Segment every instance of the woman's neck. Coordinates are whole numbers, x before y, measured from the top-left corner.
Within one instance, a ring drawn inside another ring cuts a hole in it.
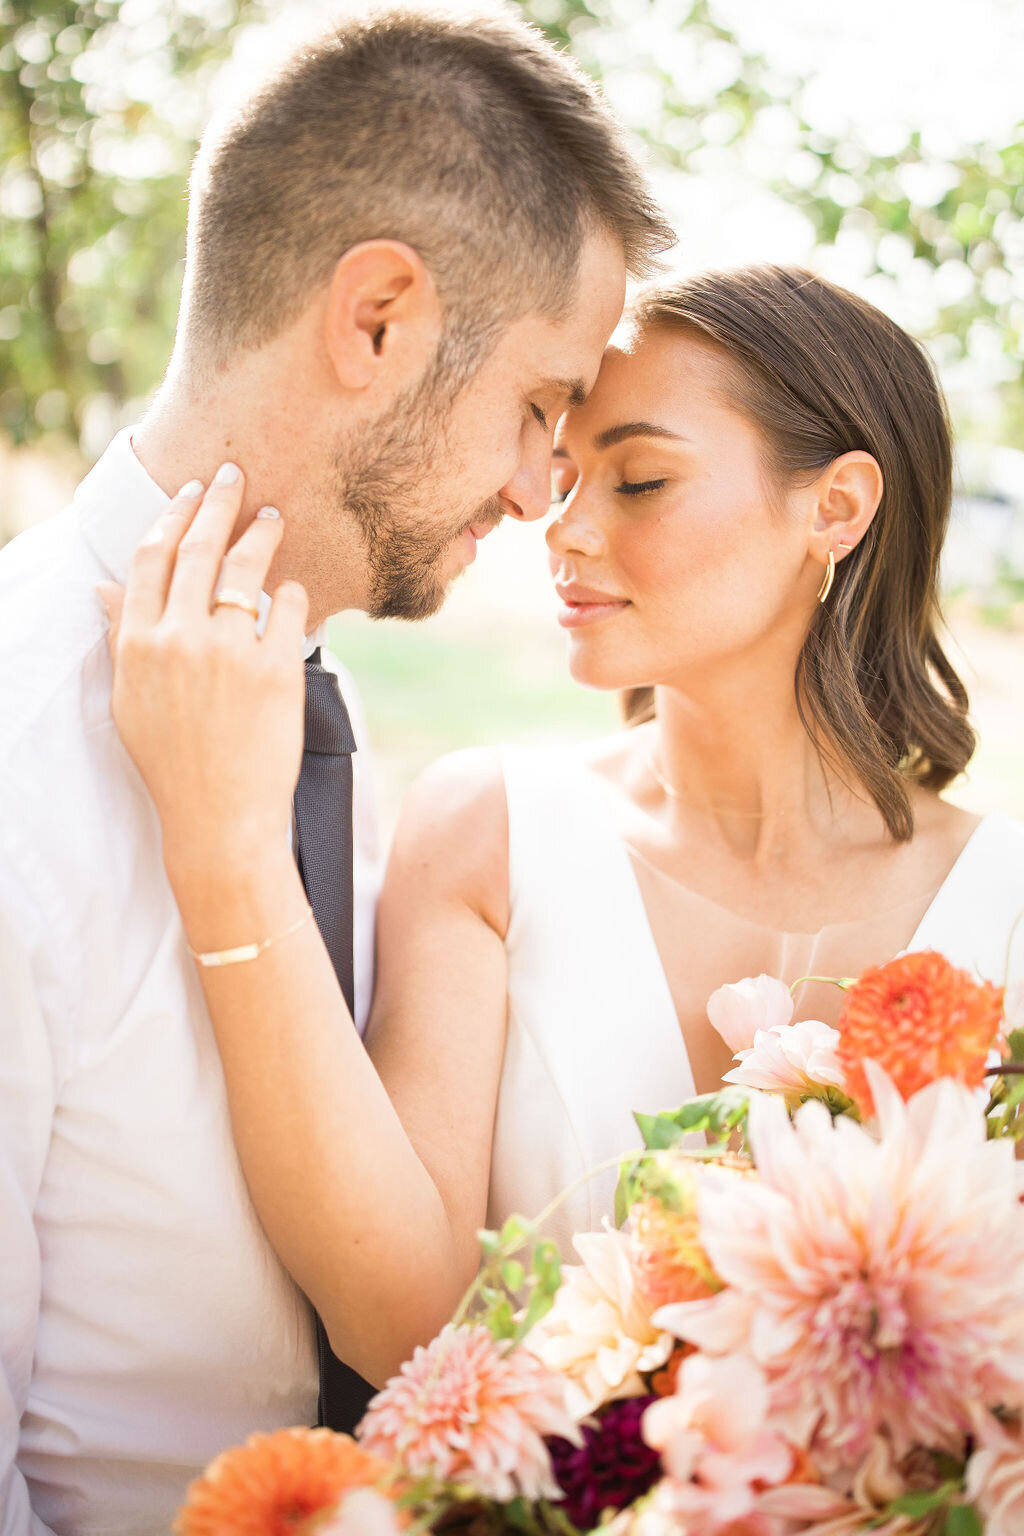
[[[731,852],[758,865],[774,861],[783,846],[792,852],[796,843],[820,843],[834,833],[838,815],[859,821],[878,820],[877,812],[864,795],[843,782],[823,757],[801,719],[792,683],[773,687],[771,679],[752,674],[697,688],[660,687],[656,691],[656,717],[650,741],[652,773],[679,811],[727,844]]]

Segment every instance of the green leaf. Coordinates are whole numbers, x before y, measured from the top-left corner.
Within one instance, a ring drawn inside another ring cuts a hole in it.
[[[634,1116],[648,1150],[665,1150],[677,1145],[683,1136],[691,1133],[710,1132],[718,1136],[726,1136],[746,1120],[751,1095],[745,1090],[734,1086],[687,1101],[674,1111],[650,1115],[638,1113]]]
[[[929,1491],[910,1492],[892,1501],[887,1509],[893,1514],[905,1514],[913,1518],[919,1518],[945,1507],[960,1490],[958,1484],[946,1482],[937,1489]]]
[[[557,1290],[561,1283],[561,1258],[556,1244],[550,1239],[544,1239],[535,1246],[532,1257],[532,1274],[540,1284]]]
[[[507,1254],[513,1254],[526,1245],[535,1232],[534,1224],[522,1216],[514,1213],[503,1224],[500,1234],[500,1242],[502,1251]]]
[[[979,1515],[973,1507],[965,1504],[950,1505],[946,1515],[944,1530],[944,1536],[983,1536],[983,1528]]]
[[[501,1278],[510,1291],[516,1292],[522,1289],[525,1282],[525,1271],[521,1262],[511,1259],[506,1259],[501,1264],[500,1268]]]
[[[681,1140],[683,1133],[672,1116],[664,1114],[650,1115],[637,1112],[634,1117],[641,1133],[645,1147],[650,1150],[665,1150],[675,1146]]]
[[[1016,1063],[1024,1061],[1024,1029],[1018,1028],[1010,1031],[1008,1038],[1011,1060]]]

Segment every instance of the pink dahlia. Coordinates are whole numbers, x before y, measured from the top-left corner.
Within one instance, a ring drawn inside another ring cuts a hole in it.
[[[757,1507],[759,1490],[785,1481],[794,1467],[794,1451],[769,1425],[770,1395],[764,1373],[743,1354],[715,1360],[695,1353],[683,1362],[674,1396],[656,1400],[644,1414],[643,1435],[649,1446],[660,1451],[667,1475],[651,1501],[654,1508],[678,1518],[681,1529],[699,1531],[711,1536],[746,1520],[753,1531],[760,1519]]]
[[[445,1482],[465,1483],[482,1496],[501,1501],[517,1497],[559,1497],[544,1436],[557,1436],[579,1443],[579,1429],[566,1409],[564,1383],[525,1350],[501,1351],[485,1327],[447,1325],[428,1347],[420,1347],[372,1401],[357,1434],[363,1447],[375,1455],[399,1461],[413,1475],[432,1475]]]
[[[699,1211],[704,1249],[726,1287],[717,1297],[661,1308],[654,1321],[713,1355],[744,1351],[765,1371],[771,1392],[773,1420],[791,1442],[831,1461],[856,1462],[866,1453],[874,1433],[888,1433],[898,1461],[917,1443],[960,1455],[979,1404],[1020,1405],[1024,1399],[1024,1210],[1019,1203],[1012,1143],[986,1140],[985,1118],[968,1089],[947,1079],[931,1085],[905,1103],[884,1073],[869,1061],[865,1066],[878,1116],[878,1139],[848,1117],[833,1120],[822,1103],[807,1102],[791,1120],[781,1099],[758,1095],[751,1104],[750,1135],[759,1177],[739,1180],[710,1167],[702,1174]]]

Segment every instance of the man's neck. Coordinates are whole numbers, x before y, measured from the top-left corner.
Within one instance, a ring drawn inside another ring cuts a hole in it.
[[[329,519],[330,542],[321,537],[321,526],[325,523],[324,492],[311,465],[308,434],[289,421],[289,408],[229,379],[209,391],[188,389],[180,379],[165,386],[133,435],[132,446],[146,473],[171,497],[189,480],[197,478],[208,486],[220,465],[229,460],[241,466],[246,482],[241,517],[233,535],[236,539],[262,506],[275,505],[284,518],[284,538],[267,583],[271,589],[287,578],[301,582],[310,597],[310,629],[337,611],[363,605],[357,583],[365,559],[353,532],[335,516]],[[335,577],[338,571],[350,571],[357,577],[349,588]]]

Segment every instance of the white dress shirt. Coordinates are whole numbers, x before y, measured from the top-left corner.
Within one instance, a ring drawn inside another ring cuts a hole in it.
[[[139,464],[124,431],[82,483],[71,506],[0,550],[0,1535],[164,1536],[189,1480],[217,1453],[253,1432],[315,1421],[317,1378],[310,1310],[272,1252],[251,1205],[231,1137],[224,1081],[205,1005],[162,863],[159,819],[109,717],[111,672],[96,581],[127,578],[130,554],[168,500]],[[353,686],[342,684],[360,749],[355,757],[356,986],[362,1020],[369,1005],[377,863],[364,728]]]

